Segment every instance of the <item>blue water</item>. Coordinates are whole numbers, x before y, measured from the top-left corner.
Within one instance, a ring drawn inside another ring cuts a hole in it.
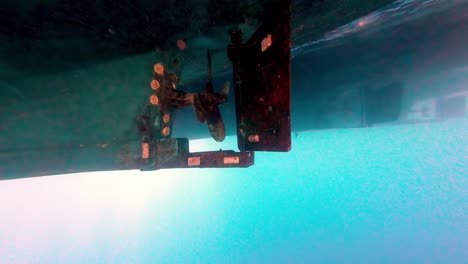
[[[0,263],[355,263],[468,263],[468,118],[462,118],[426,123],[347,129],[310,130],[313,124],[302,125],[297,123],[315,121],[309,116],[316,109],[313,101],[293,101],[293,127],[300,128],[294,131],[292,151],[288,153],[256,153],[256,165],[247,169],[212,169],[166,170],[142,173],[138,171],[102,172],[25,179],[0,182]],[[409,110],[415,101],[430,98],[445,98],[443,91],[458,92],[468,91],[466,50],[461,49],[463,26],[459,15],[451,17],[460,28],[443,29],[445,25],[429,27],[435,32],[449,32],[438,42],[434,40],[437,50],[426,41],[421,43],[422,50],[412,48],[391,60],[369,64],[385,55],[386,49],[348,52],[350,57],[326,62],[332,53],[347,53],[338,41],[350,34],[357,44],[386,42],[383,25],[394,25],[390,32],[401,30],[399,37],[407,33],[405,24],[387,22],[390,16],[412,23],[410,18],[401,16],[432,7],[445,7],[448,1],[399,1],[390,6],[357,21],[379,21],[378,27],[369,31],[353,29],[360,23],[354,22],[325,36],[322,41],[310,42],[293,53],[309,53],[312,58],[320,59],[320,72],[314,63],[307,64],[296,58],[293,62],[293,92],[298,98],[296,87],[341,87],[338,92],[347,96],[346,89],[371,79],[374,84],[383,80],[399,78],[407,87],[404,104]],[[211,138],[191,141],[191,151],[236,148],[235,138],[229,137],[221,144],[214,144]],[[339,116],[324,122],[320,127],[344,127]],[[464,1],[455,1],[458,11],[467,6]],[[441,41],[455,40],[459,40],[444,46]],[[406,120],[408,111],[402,111],[402,120]]]
[[[468,159],[468,122],[463,119],[443,123],[348,130],[313,131],[300,133],[293,141],[293,150],[286,154],[258,153],[255,167],[248,169],[221,170],[217,169],[170,170],[147,173],[131,172],[108,172],[57,176],[1,182],[0,187],[1,206],[0,237],[0,263],[466,263],[468,243],[467,213]],[[206,149],[212,140],[198,140],[193,142],[192,149]],[[234,144],[234,138],[228,138],[225,145]]]

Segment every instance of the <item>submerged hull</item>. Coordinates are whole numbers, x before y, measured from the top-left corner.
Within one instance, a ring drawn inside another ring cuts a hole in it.
[[[385,24],[356,24],[361,30],[308,45],[293,50],[292,73],[292,128],[294,133],[316,129],[331,129],[425,122],[438,122],[454,117],[466,116],[466,103],[468,52],[462,43],[468,43],[468,37],[460,32],[466,32],[467,26],[466,16],[467,4],[462,1],[455,1],[449,6],[434,5],[403,14]],[[40,71],[48,65],[47,58],[32,67],[17,67],[2,65],[1,79],[0,134],[0,179],[9,179],[75,172],[105,170],[136,169],[139,152],[139,137],[137,127],[137,116],[141,111],[146,99],[153,64],[158,58],[153,53],[128,56],[124,58],[115,57],[99,63],[87,63],[84,67],[48,72]],[[198,123],[191,109],[176,114],[174,137],[203,138],[210,137],[206,125]],[[391,108],[399,108],[395,120],[395,111],[385,119],[383,113],[374,113],[379,106],[365,107],[366,102],[388,94],[375,92],[363,97],[363,91],[382,91],[389,87],[399,87],[400,91],[389,101]],[[186,90],[200,91],[204,82],[188,64],[182,71],[182,81]],[[232,97],[220,109],[226,124],[227,135],[234,135],[236,130],[234,102]],[[219,69],[215,82],[217,86],[232,78],[232,74],[215,56],[213,64]],[[219,50],[218,58],[228,56]]]

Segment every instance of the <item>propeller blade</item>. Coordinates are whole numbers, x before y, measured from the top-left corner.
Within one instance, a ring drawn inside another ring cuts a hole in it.
[[[218,106],[214,106],[214,107],[210,112],[207,119],[207,124],[211,135],[216,141],[221,142],[225,139],[226,134],[224,122],[220,113]]]

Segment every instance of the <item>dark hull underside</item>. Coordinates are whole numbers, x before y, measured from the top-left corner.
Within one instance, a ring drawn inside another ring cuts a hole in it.
[[[224,81],[233,78],[225,49],[229,36],[226,31],[236,23],[247,32],[254,30],[260,6],[246,1],[250,13],[240,18],[236,15],[223,17],[223,6],[209,7],[222,14],[212,14],[197,27],[187,27],[190,21],[173,19],[167,12],[179,15],[180,10],[169,9],[160,13],[159,24],[145,25],[145,21],[156,22],[140,14],[140,6],[127,15],[115,5],[116,17],[130,17],[127,21],[134,23],[125,28],[119,18],[109,18],[109,24],[91,27],[100,24],[85,17],[67,17],[72,21],[60,28],[55,28],[58,18],[70,11],[58,9],[65,1],[51,1],[47,5],[28,6],[14,5],[0,10],[14,10],[9,13],[2,13],[3,26],[12,23],[12,17],[23,14],[15,23],[16,29],[1,27],[0,96],[0,179],[10,179],[85,171],[138,169],[139,137],[136,119],[145,104],[153,65],[157,61],[172,62],[177,59],[173,67],[181,73],[183,90],[202,91],[204,84],[206,47],[214,48],[213,64],[215,76],[215,86],[219,88]],[[467,4],[455,1],[453,5],[394,25],[362,32],[329,42],[327,46],[299,54],[292,60],[292,131],[297,134],[304,130],[361,127],[369,126],[369,118],[379,121],[379,113],[374,109],[367,120],[362,117],[364,112],[362,90],[376,90],[400,86],[403,95],[397,122],[408,123],[442,120],[443,116],[414,120],[408,118],[412,102],[429,98],[443,98],[448,94],[462,92],[467,82],[466,66],[468,62],[467,51],[463,43],[468,43],[467,30]],[[320,37],[324,33],[345,24],[389,3],[389,1],[327,1],[317,1],[309,5],[304,1],[296,1],[293,22],[293,46],[297,46]],[[173,137],[208,138],[209,134],[206,125],[198,123],[191,108],[176,114]],[[226,124],[227,135],[234,135],[236,130],[233,96],[220,109]],[[33,25],[49,11],[60,12],[44,23]],[[177,48],[176,42],[183,38],[188,46],[183,50]],[[157,39],[147,27],[159,29]],[[131,35],[136,29],[141,28],[139,22],[146,29]],[[167,21],[179,21],[181,25],[172,25]],[[82,28],[76,29],[77,23],[84,24]],[[68,27],[75,28],[76,32],[70,32]]]

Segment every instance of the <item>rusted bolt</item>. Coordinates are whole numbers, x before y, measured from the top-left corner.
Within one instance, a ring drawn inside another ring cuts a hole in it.
[[[250,135],[248,138],[249,142],[259,142],[260,140],[260,138],[258,134],[254,134],[256,135]]]
[[[159,98],[155,95],[151,95],[150,98],[150,103],[153,105],[158,105],[159,101]]]
[[[170,128],[169,127],[165,127],[161,130],[163,131],[161,132],[164,137],[165,137],[169,136],[170,132]]]
[[[163,75],[164,71],[164,66],[160,63],[158,63],[154,65],[154,69],[155,73],[159,75]]]
[[[154,90],[156,90],[160,88],[160,84],[158,80],[152,80],[151,83],[151,88]]]
[[[170,119],[170,115],[168,114],[164,114],[163,117],[163,122],[165,123],[169,123]]]

